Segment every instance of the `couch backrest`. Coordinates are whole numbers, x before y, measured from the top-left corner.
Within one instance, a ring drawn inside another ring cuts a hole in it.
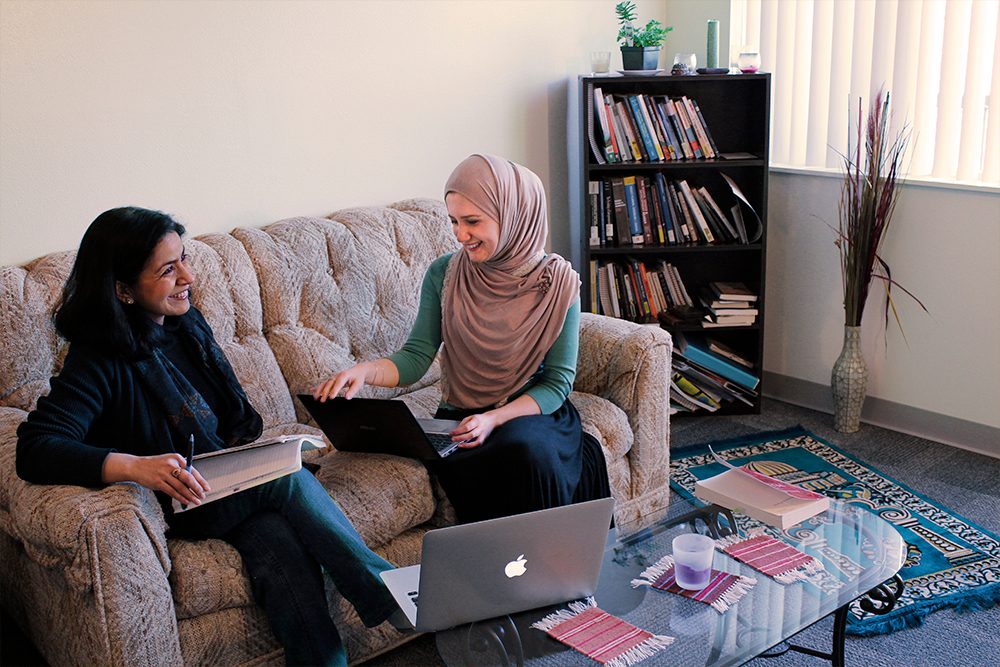
[[[184,242],[197,280],[191,294],[193,302],[205,316],[254,406],[261,412],[266,427],[294,421],[295,413],[278,365],[264,338],[259,290],[254,269],[242,244],[229,235],[215,234]],[[0,405],[31,411],[39,397],[48,392],[50,377],[59,371],[69,345],[55,332],[52,317],[75,258],[75,251],[49,254],[20,267],[3,267],[0,271]]]
[[[264,331],[292,393],[311,391],[317,382],[357,362],[377,358],[395,351],[406,340],[416,315],[422,278],[428,265],[439,256],[457,249],[443,201],[414,198],[384,207],[344,209],[324,218],[291,218],[260,228],[237,229],[231,234],[245,245],[256,270],[261,290]]]

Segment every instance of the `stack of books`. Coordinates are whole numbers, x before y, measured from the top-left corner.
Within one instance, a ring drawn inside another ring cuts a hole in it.
[[[732,282],[714,281],[709,283],[700,296],[700,301],[707,311],[701,323],[704,328],[725,327],[750,326],[754,324],[759,312],[757,306],[758,295],[747,288],[742,282]]]
[[[750,406],[754,405],[758,395],[759,375],[752,361],[718,341],[693,334],[687,334],[677,331],[673,333],[674,342],[673,365],[670,396],[672,413],[705,410],[712,412],[725,403],[740,402]]]

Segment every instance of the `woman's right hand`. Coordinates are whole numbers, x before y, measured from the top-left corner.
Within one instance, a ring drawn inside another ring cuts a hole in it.
[[[196,469],[186,470],[186,461],[180,454],[174,453],[151,456],[137,456],[116,452],[108,455],[105,460],[103,472],[104,481],[108,483],[126,481],[134,482],[153,490],[163,492],[181,504],[200,505],[207,492],[211,491],[208,483]]]
[[[326,381],[320,384],[314,389],[313,397],[321,402],[325,402],[328,398],[337,397],[343,390],[345,399],[351,399],[368,381],[369,363],[362,363],[339,372]]]

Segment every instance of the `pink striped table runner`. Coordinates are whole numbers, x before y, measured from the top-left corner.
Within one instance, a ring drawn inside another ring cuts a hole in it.
[[[681,588],[675,581],[673,557],[668,554],[642,572],[639,577],[631,582],[633,588],[644,585],[683,596],[710,605],[720,613],[725,612],[753,587],[758,582],[754,578],[712,570],[708,585],[700,591],[692,591]]]
[[[652,634],[610,614],[596,606],[591,597],[587,602],[575,602],[570,604],[569,609],[557,611],[534,623],[531,627],[544,631],[552,637],[608,667],[627,667],[655,654],[673,642],[673,637]]]
[[[716,541],[716,548],[781,583],[787,584],[806,579],[811,575],[824,569],[821,563],[816,559],[783,542],[776,539],[760,530],[750,532],[749,537],[731,536]]]

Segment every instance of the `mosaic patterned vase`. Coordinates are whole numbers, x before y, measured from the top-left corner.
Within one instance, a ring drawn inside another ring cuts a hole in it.
[[[834,427],[838,432],[851,433],[859,431],[861,412],[866,395],[868,372],[860,347],[860,326],[845,326],[843,350],[833,366],[831,381],[834,409]]]

